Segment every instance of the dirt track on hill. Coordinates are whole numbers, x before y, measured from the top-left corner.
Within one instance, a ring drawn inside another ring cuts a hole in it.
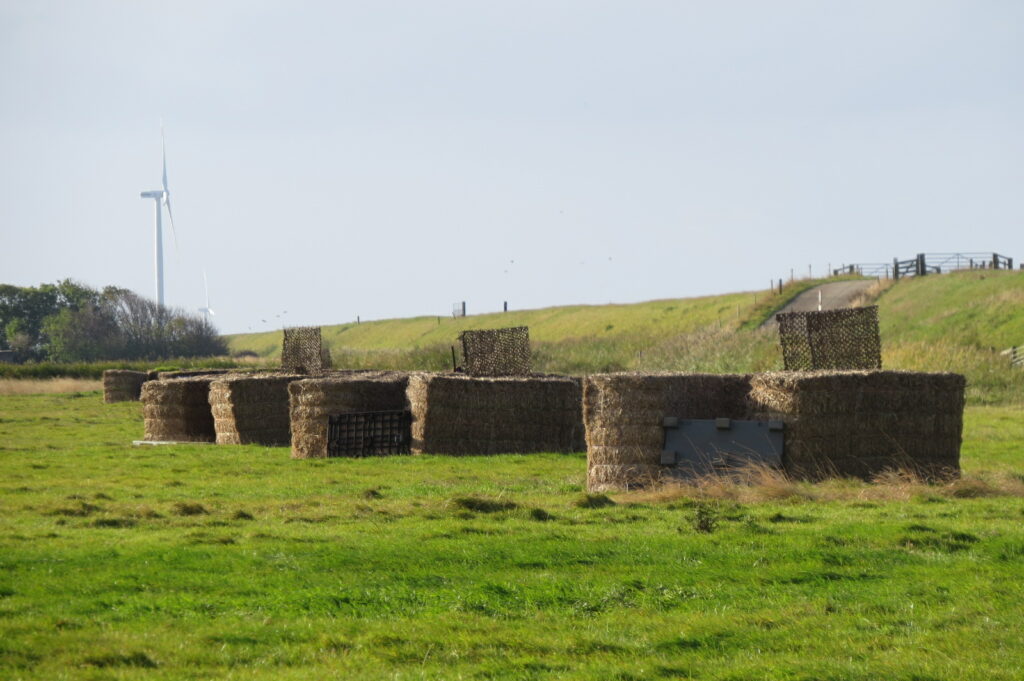
[[[854,300],[874,284],[876,280],[856,280],[854,281],[844,281],[824,284],[808,290],[799,295],[775,313],[817,311],[819,302],[818,295],[821,292],[821,310],[828,310],[848,308]],[[774,313],[762,326],[766,328],[777,324]]]

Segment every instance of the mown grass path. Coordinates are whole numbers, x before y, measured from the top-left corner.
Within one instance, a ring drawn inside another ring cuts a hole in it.
[[[127,443],[140,435],[139,404],[103,405],[95,392],[84,395],[0,396],[0,679],[669,679],[1019,679],[1024,668],[1024,499],[978,490],[966,499],[922,492],[905,499],[874,500],[853,482],[831,502],[794,496],[757,504],[676,500],[658,503],[579,506],[585,461],[582,455],[291,461],[286,449],[201,446],[133,448]],[[971,474],[1020,476],[1024,413],[1015,407],[969,408],[963,465]]]

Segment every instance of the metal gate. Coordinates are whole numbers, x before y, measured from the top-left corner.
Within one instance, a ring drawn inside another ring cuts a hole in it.
[[[343,413],[330,416],[328,420],[328,437],[327,448],[329,457],[360,457],[401,454],[409,454],[411,438],[411,415],[409,411],[390,411]]]
[[[781,469],[784,441],[783,435],[784,425],[781,421],[753,421],[722,418],[704,420],[667,417],[663,421],[665,443],[661,458],[661,465],[674,467],[680,475],[687,477],[726,473],[748,466],[757,465]]]

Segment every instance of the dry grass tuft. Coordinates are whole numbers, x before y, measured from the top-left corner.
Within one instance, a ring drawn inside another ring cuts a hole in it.
[[[949,498],[1024,497],[1024,479],[1014,474],[1001,474],[981,476],[964,476],[953,479],[936,481],[923,478],[912,471],[898,469],[885,471],[873,477],[870,482],[849,478],[834,479],[816,483],[793,481],[780,470],[764,467],[751,467],[729,476],[709,476],[688,480],[666,479],[648,489],[616,495],[617,503],[634,504],[666,503],[681,500],[723,500],[743,503],[829,501],[906,501],[918,499]]]
[[[62,394],[67,393],[79,393],[99,391],[103,389],[102,381],[96,380],[65,378],[53,378],[51,379],[0,379],[0,395]]]
[[[185,516],[203,515],[208,514],[208,510],[200,503],[188,502],[176,502],[174,505],[173,511],[176,515]]]

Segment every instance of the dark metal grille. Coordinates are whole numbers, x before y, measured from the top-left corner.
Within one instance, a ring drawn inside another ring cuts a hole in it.
[[[531,370],[529,335],[528,326],[499,329],[464,331],[459,336],[463,350],[464,369],[468,374],[476,376],[505,376],[528,375]]]
[[[785,370],[832,370],[853,369],[868,370],[881,368],[881,358],[877,306],[824,311],[783,313],[777,315]]]
[[[316,374],[324,373],[329,368],[330,362],[323,348],[320,327],[296,327],[283,329],[282,362],[282,370],[295,373]]]
[[[330,416],[328,422],[328,441],[327,445],[329,457],[361,457],[410,453],[411,431],[411,415],[409,411],[370,412],[344,413]]]

